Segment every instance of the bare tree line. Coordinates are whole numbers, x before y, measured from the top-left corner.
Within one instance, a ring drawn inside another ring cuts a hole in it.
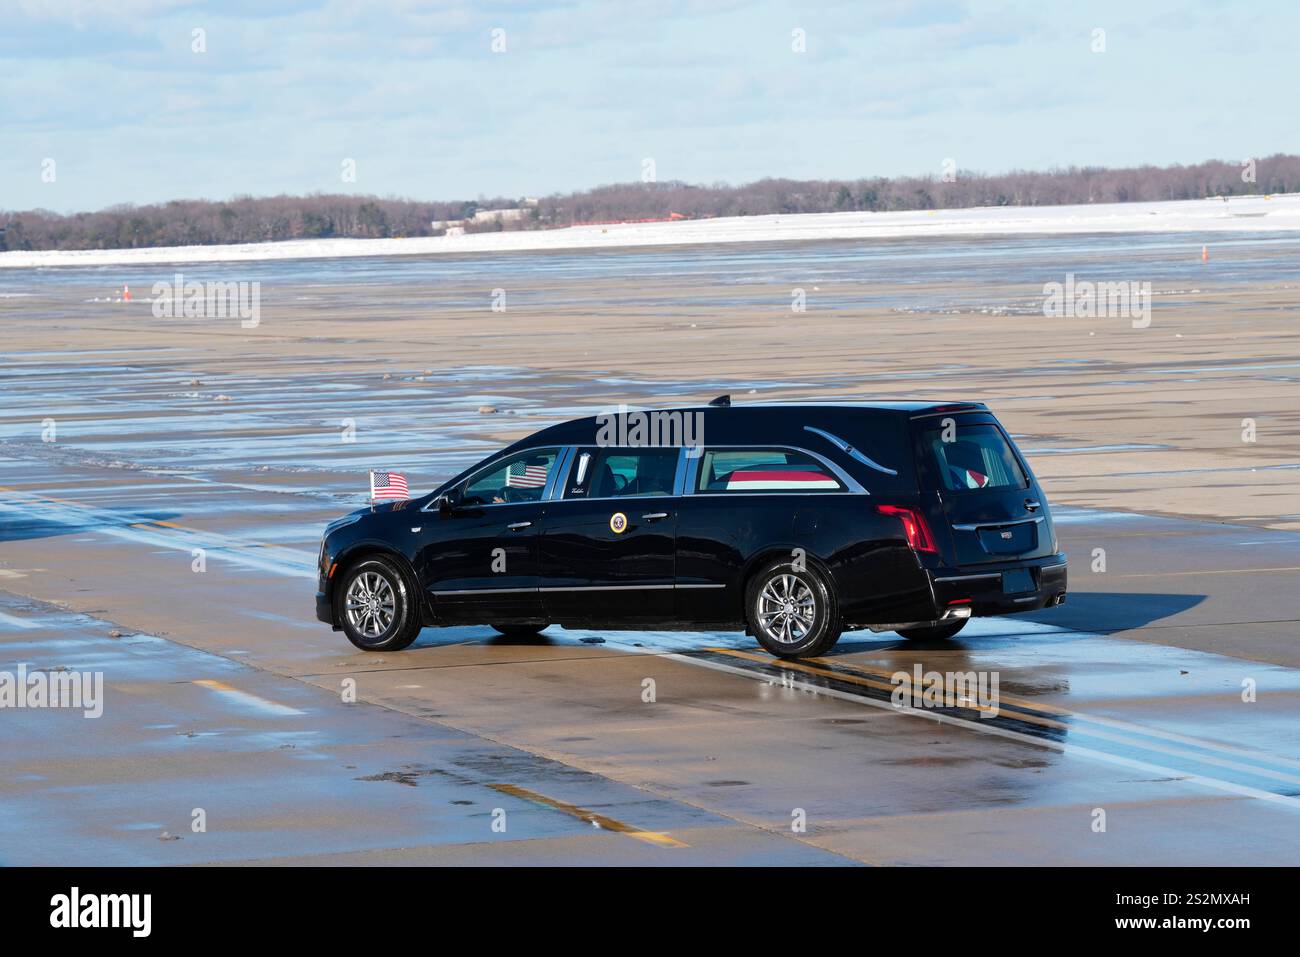
[[[1144,166],[1118,169],[1073,167],[1042,172],[1018,171],[992,175],[956,171],[952,181],[936,176],[804,181],[770,178],[741,186],[688,184],[681,182],[611,184],[580,192],[547,196],[531,203],[504,198],[443,202],[342,195],[239,197],[227,201],[181,200],[142,206],[115,206],[97,212],[62,214],[41,210],[0,213],[0,249],[92,249],[244,243],[321,238],[371,238],[439,235],[445,222],[469,219],[477,210],[526,208],[528,214],[517,220],[464,223],[467,232],[565,227],[582,223],[666,218],[672,213],[694,218],[775,214],[965,208],[985,206],[1032,206],[1172,200],[1300,191],[1300,155],[1276,154],[1252,165],[1214,160],[1190,166]]]

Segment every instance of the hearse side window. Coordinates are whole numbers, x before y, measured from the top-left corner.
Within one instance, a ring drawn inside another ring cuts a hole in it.
[[[669,496],[673,494],[679,453],[677,447],[655,447],[651,448],[600,448],[579,451],[568,487],[565,491],[565,498],[610,498],[640,496]]]
[[[992,424],[958,425],[953,442],[945,442],[942,427],[927,428],[922,435],[922,444],[930,456],[943,488],[949,491],[961,491],[977,489],[1027,488],[1025,476],[1001,431]]]
[[[844,486],[822,463],[808,454],[789,449],[774,448],[706,449],[701,459],[696,487],[696,492],[707,493],[797,492],[844,491]]]
[[[483,505],[540,501],[558,453],[558,448],[527,451],[503,458],[483,472],[469,479],[463,489],[461,500],[464,505]]]

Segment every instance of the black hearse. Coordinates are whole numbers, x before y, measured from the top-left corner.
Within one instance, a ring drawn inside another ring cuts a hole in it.
[[[366,651],[405,649],[425,626],[483,624],[509,636],[535,634],[550,624],[617,629],[745,630],[773,654],[785,657],[814,656],[830,650],[844,629],[894,630],[905,638],[950,639],[970,617],[1040,609],[1066,600],[1066,558],[1058,547],[1048,503],[1025,460],[992,413],[982,403],[890,403],[734,407],[724,396],[704,408],[614,413],[549,427],[496,453],[422,497],[362,509],[327,526],[320,553],[317,615]]]

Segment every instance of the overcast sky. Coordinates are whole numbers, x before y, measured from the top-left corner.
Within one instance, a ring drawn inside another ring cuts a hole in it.
[[[535,195],[639,179],[649,157],[659,180],[745,182],[764,177],[833,178],[934,172],[951,156],[962,171],[1187,162],[1300,152],[1295,44],[1300,32],[1300,3],[1157,0],[1082,3],[934,0],[787,2],[398,0],[223,0],[0,0],[0,208],[98,209],[116,203],[323,191],[439,199]],[[343,181],[344,160],[355,161],[355,182]],[[494,30],[504,31],[504,52],[493,52]],[[1097,29],[1104,30],[1105,52],[1094,52]]]

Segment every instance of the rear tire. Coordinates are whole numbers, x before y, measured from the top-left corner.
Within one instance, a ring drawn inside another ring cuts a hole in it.
[[[907,640],[918,640],[945,641],[951,639],[964,628],[969,619],[965,618],[933,625],[913,628],[898,629],[896,633]]]
[[[796,570],[791,561],[779,560],[764,567],[751,578],[746,590],[746,619],[751,631],[766,651],[781,658],[815,657],[824,654],[836,644],[842,629],[836,597],[832,586],[820,573],[809,567]]]
[[[509,625],[491,625],[492,628],[504,637],[515,639],[525,639],[535,637],[547,628],[550,624],[511,624]]]
[[[422,628],[415,593],[398,566],[389,558],[378,556],[363,559],[344,571],[335,593],[335,618],[352,644],[363,651],[378,652],[403,650],[414,642]]]

